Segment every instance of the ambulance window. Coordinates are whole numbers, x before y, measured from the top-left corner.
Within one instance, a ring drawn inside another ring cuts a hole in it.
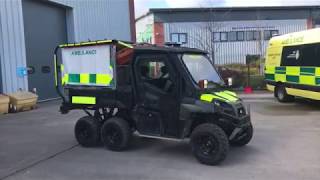
[[[306,44],[308,45],[303,45],[301,49],[302,53],[301,54],[301,66],[320,66],[320,44]]]
[[[300,46],[291,46],[287,47],[284,47],[283,50],[281,66],[300,66],[301,64],[301,50]]]

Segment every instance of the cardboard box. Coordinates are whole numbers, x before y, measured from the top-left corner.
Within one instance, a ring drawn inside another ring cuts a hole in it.
[[[4,95],[0,94],[0,114],[4,114],[8,113],[9,107],[9,97]]]
[[[20,91],[15,93],[9,94],[8,95],[10,99],[10,108],[12,112],[17,112],[29,110],[33,109],[37,106],[36,105],[38,98],[39,97],[35,94],[30,92]]]

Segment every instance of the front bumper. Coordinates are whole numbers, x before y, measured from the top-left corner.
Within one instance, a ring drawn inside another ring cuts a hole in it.
[[[251,123],[250,114],[248,115],[242,119],[241,118],[240,123],[235,125],[235,127],[232,132],[229,136],[229,140],[232,140],[241,135],[247,130],[250,125],[251,127]]]
[[[237,113],[237,110],[242,107],[243,108],[244,106],[241,102],[239,106],[239,104],[234,106],[234,109],[236,113],[232,115],[224,113],[221,113],[222,118],[219,120],[226,126],[224,126],[227,131],[227,133],[229,136],[229,140],[232,140],[240,136],[246,131],[249,126],[251,126],[251,119],[250,108],[248,105],[246,109],[244,109],[245,113],[243,114],[242,112],[241,114]]]

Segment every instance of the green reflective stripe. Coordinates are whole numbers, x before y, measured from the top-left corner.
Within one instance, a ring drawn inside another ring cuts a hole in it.
[[[221,92],[216,92],[215,95],[219,96],[228,100],[229,101],[234,102],[238,100],[239,99],[233,96],[228,94],[229,93]]]
[[[287,75],[286,77],[286,81],[289,82],[299,83],[299,76],[295,76]]]
[[[80,74],[69,74],[69,79],[68,83],[80,83]]]
[[[64,74],[62,78],[62,84],[74,84],[91,85],[89,84],[96,85],[101,85],[106,86],[110,85],[113,79],[111,75],[107,74],[87,74],[83,73],[85,74]]]
[[[295,83],[307,85],[320,85],[320,79],[319,81],[320,75],[320,68],[316,67],[312,67],[288,66],[287,67],[283,66],[276,67],[270,66],[266,66],[265,69],[265,79],[270,81],[283,82]],[[272,72],[272,68],[274,68],[274,72]]]
[[[265,78],[266,80],[270,80],[274,81],[275,79],[275,75],[273,74],[265,74]]]
[[[96,74],[90,74],[89,78],[89,82],[92,84],[95,84],[96,82]]]
[[[215,99],[218,99],[224,101],[229,101],[225,99],[218,96],[217,96],[210,94],[203,94],[200,96],[200,100],[204,101],[211,102]]]
[[[315,75],[315,68],[313,67],[301,67],[300,70],[300,75]]]
[[[76,96],[72,96],[72,103],[75,104],[92,104],[90,105],[96,104],[96,98],[94,97]]]
[[[316,82],[316,85],[320,85],[320,77],[316,77],[315,82],[316,80],[315,84]]]

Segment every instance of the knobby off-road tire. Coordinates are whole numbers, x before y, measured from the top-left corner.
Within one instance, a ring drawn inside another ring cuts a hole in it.
[[[282,103],[291,102],[295,101],[294,100],[294,96],[292,96],[288,94],[287,93],[285,87],[286,86],[280,85],[279,85],[275,87],[275,94],[274,94],[278,101]]]
[[[238,147],[247,145],[251,140],[253,136],[253,127],[251,123],[247,128],[240,136],[235,139],[229,142],[233,146],[238,146]]]
[[[77,122],[75,126],[75,131],[74,129],[76,139],[80,145],[81,145],[84,147],[93,147],[98,145],[99,144],[100,130],[100,125],[98,121],[93,117],[89,116],[85,116],[85,117],[80,118]]]
[[[101,129],[101,138],[103,143],[105,147],[113,151],[121,151],[125,150],[128,146],[132,135],[132,131],[131,130],[128,122],[121,118],[117,117],[113,117],[113,118],[108,119],[103,125]]]
[[[204,164],[211,165],[216,165],[223,161],[226,157],[229,149],[229,142],[227,137],[224,131],[218,126],[213,124],[206,123],[200,125],[194,129],[191,135],[191,141],[192,151],[194,155],[198,160],[200,162]]]

